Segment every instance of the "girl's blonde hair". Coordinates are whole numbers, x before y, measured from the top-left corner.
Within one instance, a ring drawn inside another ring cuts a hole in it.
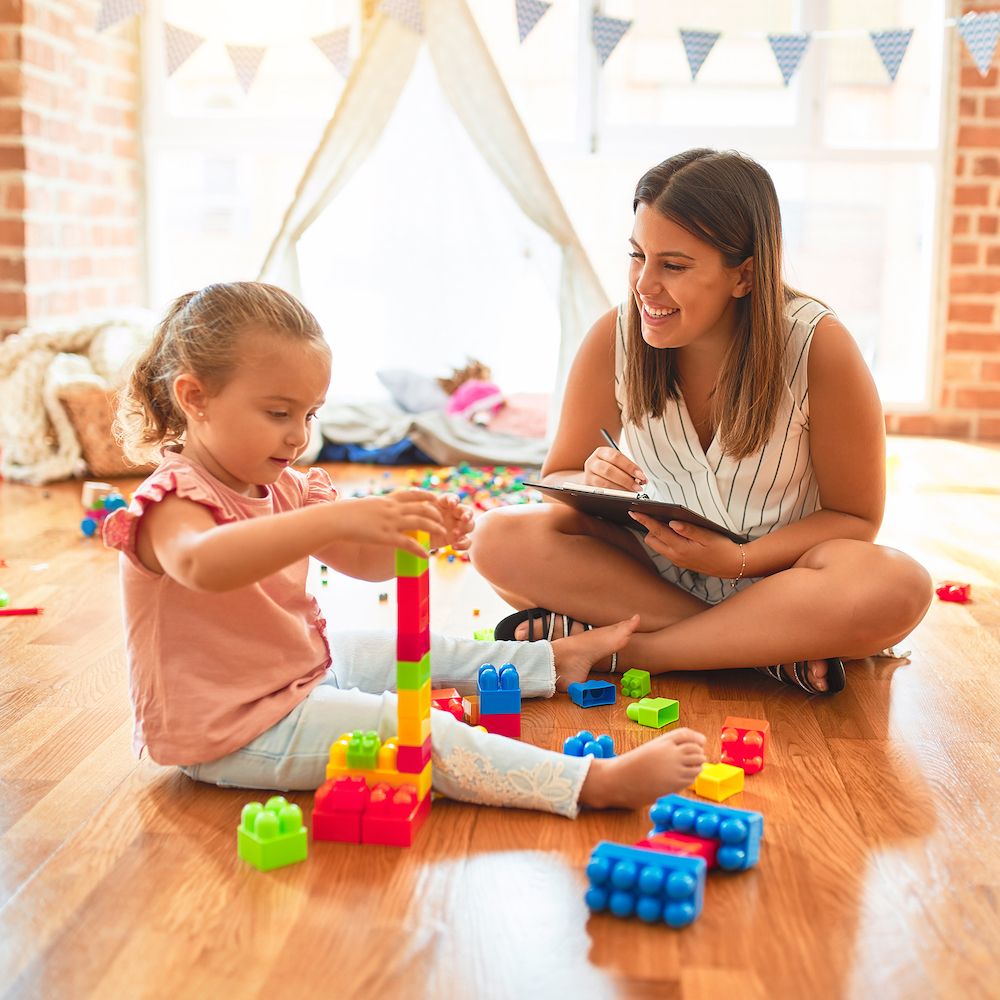
[[[735,268],[753,257],[752,286],[750,293],[736,301],[737,328],[721,368],[713,400],[713,420],[724,453],[739,460],[759,451],[770,437],[787,384],[784,374],[785,304],[799,294],[783,282],[780,206],[768,171],[746,155],[701,148],[677,154],[648,171],[638,182],[632,209],[642,202],[719,252],[726,268]],[[642,338],[640,316],[634,297],[630,295],[626,352],[626,419],[637,424],[647,416],[660,417],[668,401],[681,397],[675,350],[651,348]]]
[[[158,325],[150,345],[136,361],[119,396],[114,430],[127,458],[139,464],[146,463],[161,444],[184,441],[187,420],[174,395],[173,384],[177,376],[188,372],[216,391],[222,388],[241,360],[241,336],[249,330],[262,330],[309,342],[327,354],[329,350],[317,320],[294,296],[275,286],[256,282],[217,283],[175,299]]]

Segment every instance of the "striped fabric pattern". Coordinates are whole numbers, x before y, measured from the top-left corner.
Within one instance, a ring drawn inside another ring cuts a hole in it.
[[[645,472],[649,480],[646,492],[654,499],[681,504],[752,540],[798,520],[820,508],[819,491],[810,457],[807,361],[809,347],[817,322],[831,311],[814,300],[802,297],[789,302],[786,359],[787,388],[771,438],[758,453],[738,461],[725,456],[715,438],[704,452],[683,399],[670,401],[660,418],[645,418],[640,426],[623,421],[622,448]],[[733,591],[729,582],[676,567],[668,559],[646,547],[663,578],[712,605],[755,582],[753,578],[743,578]],[[620,412],[624,409],[624,376],[627,302],[618,311],[615,360],[616,397]]]

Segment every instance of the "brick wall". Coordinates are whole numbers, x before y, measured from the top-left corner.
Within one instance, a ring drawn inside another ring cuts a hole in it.
[[[139,93],[138,20],[132,19],[98,34],[95,30],[100,0],[0,0],[0,334],[7,334],[28,323],[140,302],[143,296],[139,219],[140,199],[137,126]]]
[[[1000,83],[997,60],[984,78],[980,75],[961,41],[955,95],[957,105],[944,110],[955,117],[954,148],[946,151],[945,163],[952,176],[945,195],[949,209],[944,232],[947,279],[941,293],[947,296],[947,314],[937,356],[941,367],[935,383],[937,398],[930,413],[886,415],[886,427],[890,432],[1000,440],[1000,260]],[[990,5],[964,5],[963,12],[1000,9]]]

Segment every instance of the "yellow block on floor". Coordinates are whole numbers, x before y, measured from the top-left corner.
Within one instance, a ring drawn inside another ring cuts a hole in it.
[[[740,768],[731,765],[719,763],[705,763],[700,774],[690,788],[698,795],[717,802],[721,802],[732,795],[742,790],[744,786],[744,771]]]

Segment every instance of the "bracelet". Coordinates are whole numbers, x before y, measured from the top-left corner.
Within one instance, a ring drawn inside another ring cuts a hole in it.
[[[741,551],[742,559],[742,564],[740,572],[736,578],[731,580],[731,588],[735,590],[737,584],[743,577],[746,565],[746,555],[742,543],[738,543]]]

